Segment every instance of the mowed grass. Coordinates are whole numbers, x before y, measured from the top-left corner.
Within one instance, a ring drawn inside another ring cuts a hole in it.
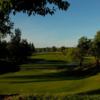
[[[24,69],[28,69],[26,70],[31,69],[35,68],[33,69],[37,68],[36,69],[38,68],[45,69],[49,68],[48,69],[62,68],[65,67],[66,69],[66,65],[68,62],[67,63],[68,59],[68,58],[65,54],[64,56],[62,52],[58,52],[54,53],[56,52],[50,52],[52,53],[47,53],[33,54],[32,58],[31,56],[31,62],[30,60],[28,64],[25,64],[21,65],[21,69],[23,70]]]
[[[100,89],[100,74],[93,76],[85,78],[67,77],[68,76],[64,77],[65,78],[58,76],[60,77],[54,77],[50,74],[58,73],[57,72],[56,70],[43,70],[41,71],[36,70],[32,71],[25,71],[13,73],[11,73],[3,75],[0,76],[0,94],[31,94],[37,93],[42,94],[42,93],[59,94],[75,94],[85,92],[96,90]],[[49,76],[51,75],[51,77]]]
[[[57,65],[63,65],[67,63],[66,60],[66,56],[65,56],[60,53],[51,53],[53,54],[48,53],[46,54],[38,54],[34,56],[32,56],[33,61],[29,62],[31,63],[21,65],[21,70],[18,72],[9,73],[1,75],[0,76],[0,94],[30,94],[28,95],[37,94],[47,94],[64,95],[71,95],[88,92],[93,91],[100,90],[100,74],[98,73],[97,75],[86,77],[80,77],[82,76],[76,77],[70,77],[65,74],[64,69],[60,69],[52,68],[54,69],[45,68],[41,69],[40,66],[51,67]],[[37,69],[35,68],[34,70],[34,67],[37,67]],[[34,59],[36,60],[34,63]],[[65,57],[65,58],[61,58],[64,57]],[[56,54],[56,58],[55,56]],[[42,59],[42,63],[41,61]]]
[[[67,59],[68,59],[66,55],[65,55],[61,52],[49,52],[51,53],[46,53],[34,54],[36,55],[33,54],[32,58],[40,59],[49,60],[63,61],[67,61]]]

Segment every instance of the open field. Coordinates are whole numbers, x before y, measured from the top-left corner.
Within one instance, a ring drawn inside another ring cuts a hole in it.
[[[51,95],[58,95],[60,96],[82,94],[88,93],[86,94],[96,94],[100,93],[100,73],[97,74],[92,76],[76,76],[78,77],[72,76],[67,76],[67,72],[66,71],[68,66],[67,63],[68,65],[66,58],[67,60],[67,57],[59,53],[54,53],[50,54],[39,54],[32,56],[32,60],[26,64],[21,65],[21,70],[18,72],[7,73],[5,74],[0,75],[0,94],[12,94],[29,95],[40,94],[40,95],[44,94]],[[92,60],[94,59],[92,58],[91,58]]]

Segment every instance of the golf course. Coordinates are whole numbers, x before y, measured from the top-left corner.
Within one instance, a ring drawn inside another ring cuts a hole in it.
[[[66,55],[64,55],[60,52],[53,52],[51,53],[46,53],[36,54],[32,56],[31,57],[31,61],[26,64],[24,64],[20,65],[20,71],[16,72],[12,72],[0,75],[0,94],[16,94],[26,96],[26,95],[28,96],[37,94],[38,95],[48,95],[63,96],[76,95],[80,94],[93,95],[91,94],[97,95],[96,98],[100,92],[100,73],[90,76],[73,76],[67,75],[67,71],[71,66],[68,64]]]

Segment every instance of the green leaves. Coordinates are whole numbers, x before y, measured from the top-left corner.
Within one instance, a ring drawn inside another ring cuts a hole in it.
[[[0,33],[5,34],[11,33],[11,29],[13,25],[13,24],[10,20],[9,15],[12,11],[15,16],[16,12],[21,12],[26,13],[30,16],[31,15],[39,14],[38,15],[44,16],[48,14],[53,15],[55,12],[57,7],[59,10],[63,10],[66,11],[69,6],[69,3],[67,1],[59,0],[0,0]]]
[[[96,56],[94,57],[100,58],[100,31],[98,31],[95,36],[93,42],[92,48],[94,53],[92,53]]]
[[[58,8],[60,10],[65,10],[66,12],[67,8],[68,10],[69,4],[67,1],[59,0],[1,0],[0,3],[0,9],[1,7],[3,11],[7,13],[8,12],[9,12],[13,11],[15,15],[15,12],[21,12],[21,11],[28,14],[29,16],[33,14],[34,16],[34,14],[38,14],[44,16],[48,14],[52,15],[56,11],[55,8]]]

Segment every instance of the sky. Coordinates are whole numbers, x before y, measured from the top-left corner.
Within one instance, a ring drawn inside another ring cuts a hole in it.
[[[20,28],[22,32],[22,38],[26,39],[30,42],[33,42],[36,48],[37,47],[50,47],[54,46],[59,47],[63,46],[70,47],[76,46],[80,37],[85,36],[89,38],[93,38],[95,36],[96,32],[100,30],[100,0],[67,0],[70,4],[70,6],[67,11],[61,11],[57,10],[54,15],[48,15],[44,17],[42,16],[37,15],[33,16],[33,15],[29,17],[27,14],[19,13],[18,12],[15,16],[11,15],[11,19],[14,23],[14,27],[16,28]]]

